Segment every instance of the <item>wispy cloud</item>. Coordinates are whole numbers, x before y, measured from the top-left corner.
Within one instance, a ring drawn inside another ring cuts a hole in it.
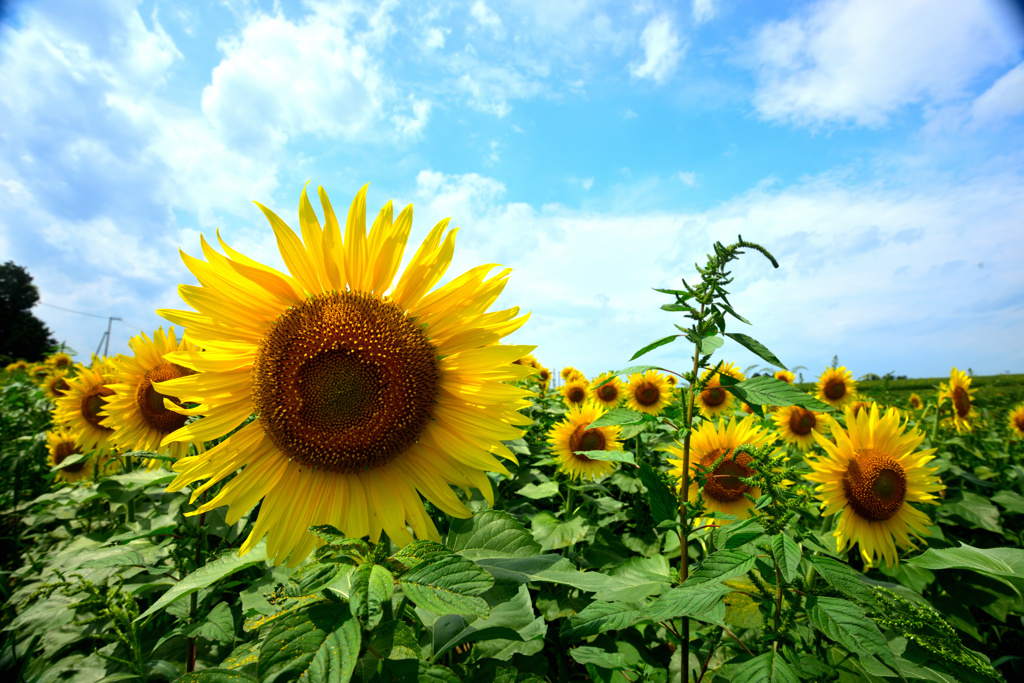
[[[657,83],[664,83],[673,73],[679,61],[685,53],[685,46],[681,43],[671,19],[668,15],[661,15],[649,21],[640,37],[640,42],[644,56],[644,61],[630,65],[630,72],[635,78],[650,79]]]

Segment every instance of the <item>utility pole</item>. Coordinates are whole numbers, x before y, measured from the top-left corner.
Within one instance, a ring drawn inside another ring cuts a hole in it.
[[[100,346],[104,348],[104,356],[107,356],[109,352],[109,345],[112,321],[121,321],[122,319],[118,317],[108,316],[108,327],[101,340],[94,355],[99,355]]]

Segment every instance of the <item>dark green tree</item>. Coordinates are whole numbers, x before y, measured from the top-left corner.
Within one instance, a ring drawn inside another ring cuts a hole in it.
[[[32,363],[43,360],[49,351],[56,343],[50,331],[43,322],[34,316],[30,309],[39,301],[38,289],[33,283],[32,278],[24,267],[9,261],[0,266],[0,356],[5,356],[11,360],[22,359]]]

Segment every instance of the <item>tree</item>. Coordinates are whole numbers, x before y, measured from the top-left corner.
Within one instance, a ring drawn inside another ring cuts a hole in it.
[[[0,266],[0,354],[11,359],[21,359],[31,362],[41,361],[56,343],[50,331],[43,322],[32,314],[31,309],[39,300],[38,288],[32,283],[32,278],[24,267],[9,261]]]

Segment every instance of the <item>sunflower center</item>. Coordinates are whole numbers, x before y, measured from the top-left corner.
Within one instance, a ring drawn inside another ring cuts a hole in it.
[[[58,466],[66,459],[72,455],[81,453],[73,441],[61,441],[56,446],[53,453],[54,464]],[[86,463],[85,459],[61,469],[72,473],[81,471]]]
[[[165,434],[175,431],[183,426],[187,420],[187,416],[175,412],[166,408],[164,403],[165,395],[158,392],[153,385],[163,381],[194,374],[193,370],[168,362],[164,362],[146,372],[136,389],[135,403],[144,421],[152,428]],[[181,404],[176,398],[166,397],[176,404]]]
[[[847,389],[844,381],[840,379],[831,379],[826,385],[824,389],[825,396],[832,400],[838,400],[847,394]]]
[[[1017,430],[1024,433],[1024,413],[1016,415],[1014,419]]]
[[[739,499],[752,488],[741,481],[741,477],[745,478],[751,476],[754,472],[749,466],[753,458],[748,454],[742,452],[740,455],[730,454],[712,471],[703,490],[704,495],[721,502],[731,502]],[[716,449],[702,459],[701,464],[706,467],[710,467],[723,453],[723,449]]]
[[[643,406],[648,406],[655,405],[661,399],[661,392],[659,387],[655,384],[651,382],[644,382],[636,389],[635,396],[637,403]]]
[[[99,414],[105,406],[104,397],[113,395],[114,391],[103,385],[98,385],[89,389],[82,397],[80,408],[82,416],[89,424],[98,429],[110,432],[114,430],[99,423],[107,416]]]
[[[970,411],[971,406],[970,397],[968,391],[962,387],[958,386],[953,389],[952,395],[953,401],[958,417],[963,418],[967,417]]]
[[[571,403],[582,403],[586,397],[586,392],[584,388],[579,386],[572,386],[567,390],[566,395],[567,401]]]
[[[261,341],[252,369],[254,406],[267,435],[288,457],[316,469],[349,474],[379,467],[393,460],[415,443],[431,417],[441,380],[437,354],[422,328],[394,304],[362,292],[334,292],[318,295],[288,309]]]
[[[884,521],[895,515],[903,504],[906,493],[907,478],[903,466],[886,453],[870,449],[861,450],[850,462],[842,479],[843,491],[852,508],[862,517],[875,521]]]
[[[56,394],[63,395],[70,389],[70,387],[64,378],[59,378],[52,384],[52,389]]]
[[[800,407],[794,406],[793,410],[790,416],[789,425],[791,431],[795,434],[801,436],[809,434],[813,429],[816,423],[816,419],[813,414],[809,411]]]
[[[571,435],[569,445],[574,457],[585,460],[590,460],[586,456],[577,454],[576,451],[605,450],[606,440],[604,433],[598,428],[585,429],[581,426]]]
[[[725,390],[720,387],[713,387],[705,390],[701,393],[701,400],[704,405],[711,407],[715,407],[721,405],[726,400],[727,394]]]
[[[600,400],[608,402],[615,401],[619,395],[618,387],[612,382],[610,382],[601,386],[597,390],[597,395]]]

